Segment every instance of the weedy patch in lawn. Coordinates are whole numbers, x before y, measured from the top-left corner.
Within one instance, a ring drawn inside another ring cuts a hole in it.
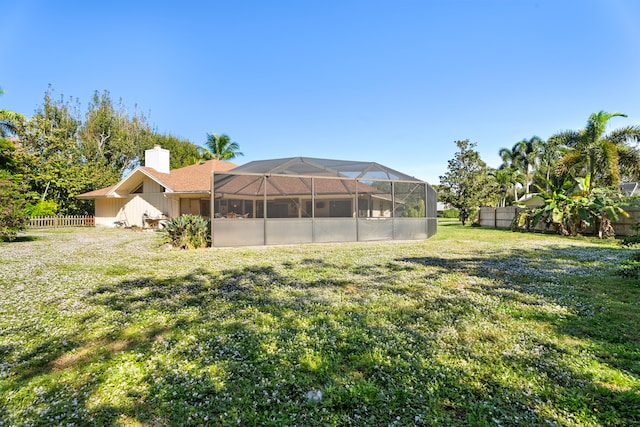
[[[630,425],[640,420],[640,316],[640,289],[634,280],[614,274],[629,253],[612,243],[451,226],[428,241],[217,249],[197,251],[160,251],[161,238],[154,234],[95,229],[38,233],[32,241],[0,245],[0,288],[5,299],[0,304],[0,417],[6,425],[545,425],[573,426]]]

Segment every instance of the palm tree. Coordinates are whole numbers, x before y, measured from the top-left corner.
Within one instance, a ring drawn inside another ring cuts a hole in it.
[[[228,135],[224,134],[219,135],[215,134],[207,134],[207,138],[206,145],[208,150],[204,149],[202,154],[206,159],[207,157],[219,160],[229,160],[239,156],[243,156],[243,153],[239,151],[239,144],[231,141]]]
[[[561,157],[566,153],[566,147],[562,146],[560,142],[555,136],[551,136],[547,141],[543,141],[539,148],[539,153],[538,166],[533,177],[533,185],[541,191],[548,193],[550,192],[552,188],[558,188],[563,184],[556,179],[555,171],[556,166]]]
[[[545,142],[537,136],[534,136],[528,140],[524,139],[518,142],[514,145],[513,149],[518,155],[518,163],[525,177],[525,194],[530,193],[530,185],[532,181],[533,169],[534,171],[539,161],[541,148]]]
[[[6,110],[0,110],[0,137],[8,137],[16,134],[19,128],[24,124],[25,118],[20,114],[12,111]]]
[[[503,161],[503,163],[500,168],[512,167],[520,171],[524,177],[524,186],[525,194],[529,193],[533,172],[538,161],[541,148],[544,143],[539,137],[535,136],[528,140],[524,139],[514,144],[512,148],[504,148],[500,149],[499,154]]]
[[[624,114],[619,112],[610,113],[602,111],[591,114],[584,129],[577,131],[565,131],[552,136],[561,144],[567,147],[568,151],[562,157],[556,166],[556,174],[563,177],[568,175],[589,177],[589,192],[595,185],[610,188],[617,188],[622,176],[632,176],[637,178],[640,171],[640,153],[636,148],[629,145],[629,141],[637,141],[640,136],[640,126],[632,126],[615,130],[608,134],[604,134],[608,121],[614,117],[628,117]]]
[[[522,184],[524,180],[521,172],[517,169],[511,166],[502,166],[491,173],[495,178],[496,181],[500,188],[501,195],[500,206],[506,206],[507,198],[510,191],[513,191],[513,196],[515,201],[519,200],[517,190],[518,184]]]

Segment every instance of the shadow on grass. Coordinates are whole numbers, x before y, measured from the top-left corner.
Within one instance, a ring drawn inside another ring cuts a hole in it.
[[[40,236],[26,235],[19,235],[14,238],[10,240],[0,238],[0,244],[22,243],[27,242],[31,242],[41,240],[45,239],[44,238]]]
[[[638,331],[619,332],[601,324],[608,319],[640,320],[634,306],[640,298],[637,290],[605,289],[601,277],[570,282],[544,281],[543,277],[580,277],[583,253],[569,249],[549,248],[453,259],[422,257],[381,260],[380,264],[344,266],[313,258],[271,266],[258,265],[215,272],[197,268],[184,275],[165,278],[142,277],[86,291],[85,302],[96,309],[78,320],[77,329],[62,340],[46,340],[26,355],[18,373],[9,380],[13,391],[43,383],[43,390],[22,421],[40,425],[58,421],[105,425],[144,423],[154,425],[284,425],[397,424],[466,425],[540,425],[557,422],[551,412],[568,413],[593,424],[622,425],[638,420],[638,390],[615,390],[600,384],[585,370],[576,369],[566,349],[541,335],[524,336],[518,351],[474,352],[479,347],[500,345],[502,331],[495,316],[496,302],[523,309],[526,321],[548,323],[558,332],[602,351],[594,356],[598,362],[637,377]],[[461,288],[429,293],[448,274],[460,275]],[[478,337],[464,335],[479,320],[497,328]],[[546,302],[569,308],[571,315],[544,310]],[[612,263],[610,251],[594,249],[593,258]],[[323,390],[324,398],[317,404],[307,399],[308,391]],[[115,322],[118,326],[101,333],[96,324]],[[59,402],[42,413],[42,402]],[[508,374],[521,377],[513,382],[503,379]],[[474,277],[492,280],[475,285]],[[624,281],[610,286],[629,286]],[[7,347],[5,353],[18,351]]]

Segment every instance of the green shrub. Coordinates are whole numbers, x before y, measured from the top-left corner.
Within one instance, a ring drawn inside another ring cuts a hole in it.
[[[636,234],[636,235],[627,236],[623,239],[621,243],[623,246],[632,248],[635,247],[640,247],[640,235]]]
[[[451,218],[455,219],[459,218],[459,210],[454,208],[450,209],[448,209],[441,211],[438,212],[437,215],[440,218]]]
[[[622,261],[622,262],[617,272],[617,274],[623,277],[635,279],[640,279],[640,251],[633,251],[629,260]],[[636,235],[634,236],[628,236],[631,237],[638,238],[640,235]],[[636,245],[627,245],[633,247]]]
[[[210,246],[210,235],[211,225],[210,221],[200,216],[187,214],[176,218],[172,218],[166,221],[163,225],[163,231],[167,233],[169,237],[169,242],[173,247],[185,249],[195,249]]]
[[[640,223],[635,223],[632,227],[635,231],[635,235],[625,236],[621,243],[623,246],[633,248],[640,247]]]
[[[28,205],[25,210],[26,214],[31,217],[38,217],[55,216],[58,208],[58,206],[56,202],[52,200],[42,200],[34,205]]]

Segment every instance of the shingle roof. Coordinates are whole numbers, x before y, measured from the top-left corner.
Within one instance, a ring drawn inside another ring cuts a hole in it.
[[[161,173],[150,167],[141,166],[137,168],[131,173],[121,180],[118,184],[78,195],[77,197],[83,199],[92,199],[104,197],[115,196],[118,188],[122,186],[139,172],[143,173],[156,181],[170,192],[208,192],[210,189],[211,172],[226,172],[238,166],[233,163],[216,160],[210,160],[198,164],[172,170],[170,173]]]
[[[156,178],[168,188],[174,192],[195,192],[210,191],[210,186],[211,172],[225,172],[235,168],[237,166],[233,163],[216,160],[211,160],[197,164],[173,170],[168,174],[161,173],[152,168],[146,167],[139,168]]]

